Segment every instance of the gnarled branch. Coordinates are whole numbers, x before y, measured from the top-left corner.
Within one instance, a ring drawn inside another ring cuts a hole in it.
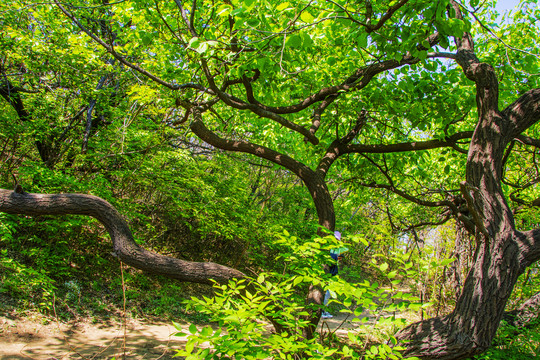
[[[19,193],[10,190],[0,189],[0,211],[11,214],[34,215],[64,215],[68,214],[92,216],[103,224],[108,232],[113,243],[113,254],[125,263],[141,270],[175,279],[182,281],[209,284],[214,280],[220,282],[226,282],[233,278],[241,278],[245,276],[242,272],[219,264],[208,262],[192,262],[158,254],[147,250],[136,244],[127,223],[120,214],[110,203],[96,196],[81,194],[35,194],[23,192]]]

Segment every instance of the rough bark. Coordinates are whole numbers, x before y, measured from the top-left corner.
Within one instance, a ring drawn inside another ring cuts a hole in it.
[[[539,120],[538,109],[540,90],[533,90],[522,97],[502,113],[496,110],[496,79],[488,76],[494,74],[488,66],[479,66],[478,70],[485,74],[480,75],[482,80],[477,83],[479,122],[471,141],[467,165],[467,188],[473,200],[469,207],[469,211],[477,213],[481,223],[477,225],[486,230],[478,232],[477,240],[478,246],[476,251],[474,264],[466,279],[462,292],[452,313],[445,317],[432,319],[411,325],[397,335],[404,343],[408,341],[406,354],[428,359],[462,359],[484,351],[490,346],[504,312],[505,306],[519,275],[533,262],[539,259],[540,248],[537,231],[522,233],[516,230],[512,213],[504,197],[501,186],[502,169],[501,165],[505,147],[518,131],[524,131],[523,123],[533,124],[533,119]]]
[[[0,211],[12,214],[35,215],[57,215],[74,214],[94,217],[104,225],[110,236],[113,243],[113,254],[125,263],[138,269],[151,273],[165,276],[182,281],[209,284],[214,280],[220,282],[226,282],[231,279],[244,277],[243,272],[210,262],[204,263],[186,261],[152,252],[145,249],[136,244],[127,223],[113,206],[105,200],[95,196],[79,194],[34,194],[0,189]]]
[[[538,292],[526,301],[518,308],[514,310],[505,313],[503,317],[507,324],[514,327],[518,329],[527,328],[538,320],[540,316],[540,292]]]
[[[455,309],[448,316],[429,319],[409,326],[396,335],[407,348],[404,354],[427,359],[462,359],[484,351],[490,346],[503,315],[506,303],[520,274],[534,261],[539,259],[540,248],[538,231],[523,233],[516,230],[512,212],[506,201],[501,185],[504,151],[510,141],[540,119],[540,89],[530,90],[501,113],[498,109],[498,81],[494,70],[490,65],[480,62],[474,53],[474,47],[470,35],[466,34],[460,39],[455,39],[459,49],[456,58],[468,79],[475,81],[478,122],[470,143],[466,169],[466,180],[462,188],[469,210],[473,216],[477,230],[477,246],[474,263],[466,279]]]

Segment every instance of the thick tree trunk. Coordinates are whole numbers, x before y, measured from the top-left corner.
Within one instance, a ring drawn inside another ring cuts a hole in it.
[[[462,359],[482,352],[490,346],[504,312],[506,303],[520,274],[534,261],[538,259],[540,250],[537,231],[523,233],[516,230],[513,215],[507,203],[501,186],[502,170],[502,160],[505,148],[511,139],[519,134],[539,119],[539,90],[534,90],[523,96],[501,113],[497,110],[498,98],[498,83],[491,66],[479,63],[468,67],[467,76],[476,80],[479,121],[471,141],[467,164],[466,182],[462,183],[462,190],[477,229],[477,247],[473,265],[466,279],[462,292],[452,313],[445,317],[431,319],[413,324],[396,335],[407,348],[405,354],[427,359]],[[462,61],[473,62],[475,58],[467,54]]]
[[[506,233],[497,240],[490,243],[485,242],[477,249],[476,260],[466,280],[460,297],[453,312],[446,317],[429,319],[422,322],[413,324],[400,332],[397,336],[407,348],[404,354],[427,359],[460,359],[469,357],[486,350],[490,345],[503,315],[505,306],[520,273],[518,247],[513,240],[513,234]]]
[[[507,301],[520,274],[533,262],[540,258],[540,248],[538,231],[523,233],[516,230],[513,215],[505,199],[501,184],[504,151],[508,143],[540,119],[540,89],[531,90],[501,112],[498,107],[498,81],[493,67],[479,61],[474,52],[474,44],[470,35],[465,32],[462,37],[455,39],[457,48],[456,61],[461,66],[466,77],[475,82],[478,122],[470,142],[466,171],[466,182],[462,183],[462,191],[476,228],[477,249],[474,258],[474,263],[465,281],[462,292],[452,313],[444,317],[431,319],[410,325],[397,334],[397,338],[407,347],[406,354],[426,359],[461,359],[480,353],[490,346],[504,312]],[[452,1],[457,17],[461,18],[460,6]]]

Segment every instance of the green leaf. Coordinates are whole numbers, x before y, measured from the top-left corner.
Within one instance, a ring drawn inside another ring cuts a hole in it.
[[[385,262],[386,263],[381,264],[379,267],[380,270],[384,272],[388,269],[389,265]]]
[[[243,3],[246,9],[251,9],[255,6],[256,2],[256,0],[244,0],[244,3]]]
[[[450,264],[456,260],[453,258],[450,259],[443,259],[440,263],[441,266],[446,266]]]
[[[224,5],[219,6],[217,12],[216,12],[218,16],[228,16],[231,12],[233,7],[227,4],[222,4]]]
[[[192,324],[189,327],[189,332],[192,334],[196,334],[198,330],[197,329],[196,325]]]
[[[305,10],[301,13],[300,18],[300,19],[306,23],[311,23],[314,19],[314,17],[306,10]]]
[[[298,34],[294,34],[289,37],[288,37],[286,42],[286,46],[297,49],[301,47],[302,45],[302,38]]]
[[[204,337],[208,337],[212,335],[213,333],[213,329],[211,327],[207,326],[202,329],[201,334]]]
[[[188,45],[189,47],[195,49],[199,46],[200,42],[199,38],[197,37],[193,37],[189,40]]]
[[[450,172],[450,165],[446,165],[444,169],[444,173],[447,174],[451,173]]]
[[[358,47],[364,49],[367,47],[368,43],[368,36],[366,33],[362,32],[356,39],[356,41],[358,45]]]
[[[332,56],[327,59],[327,64],[330,66],[332,66],[336,64],[337,59],[334,57]]]
[[[280,4],[276,7],[276,10],[281,11],[282,11],[288,7],[289,6],[289,2],[284,2]]]

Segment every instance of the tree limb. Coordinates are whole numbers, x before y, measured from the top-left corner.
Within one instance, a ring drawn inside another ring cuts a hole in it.
[[[113,206],[106,201],[96,196],[80,194],[33,194],[24,192],[18,193],[10,190],[0,189],[0,211],[5,213],[27,215],[87,215],[95,218],[104,225],[110,236],[113,243],[113,254],[125,263],[138,269],[152,273],[183,281],[207,284],[212,284],[211,279],[222,283],[234,278],[241,278],[245,276],[242,272],[225,266],[209,262],[205,263],[187,261],[151,252],[139,246],[134,240],[127,223]]]
[[[352,144],[346,145],[341,149],[343,154],[350,153],[386,153],[405,152],[426,150],[447,147],[453,147],[458,140],[466,139],[471,137],[473,133],[470,131],[465,131],[454,134],[442,140],[437,139],[433,140],[408,142],[392,144]]]

